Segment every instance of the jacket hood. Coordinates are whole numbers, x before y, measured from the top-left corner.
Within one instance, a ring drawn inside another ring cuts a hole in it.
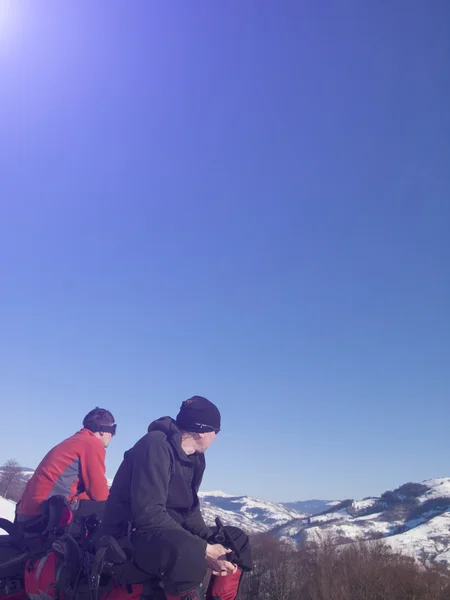
[[[180,459],[185,461],[190,462],[189,458],[181,447],[182,438],[181,433],[175,422],[171,417],[165,416],[153,421],[148,427],[148,433],[155,431],[162,431],[167,437],[167,439],[177,453]]]

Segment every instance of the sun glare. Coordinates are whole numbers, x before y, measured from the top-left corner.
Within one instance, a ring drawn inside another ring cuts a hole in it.
[[[12,30],[13,22],[14,0],[0,0],[0,40],[6,36]]]

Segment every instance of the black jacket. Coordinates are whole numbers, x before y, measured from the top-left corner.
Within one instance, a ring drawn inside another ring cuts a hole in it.
[[[181,434],[173,419],[164,417],[150,424],[147,434],[136,443],[134,447],[127,451],[114,479],[106,505],[102,528],[104,532],[117,536],[124,535],[130,528],[139,532],[155,529],[184,529],[205,540],[211,535],[211,531],[205,524],[200,512],[198,492],[205,468],[205,459],[203,454],[186,455],[181,446]]]

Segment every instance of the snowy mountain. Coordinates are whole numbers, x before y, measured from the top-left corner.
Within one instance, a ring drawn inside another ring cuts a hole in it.
[[[283,505],[289,508],[305,514],[312,515],[318,514],[339,503],[339,501],[322,500],[316,499],[311,500],[290,502],[284,502]]]
[[[212,525],[216,516],[220,517],[223,523],[240,527],[250,534],[269,532],[274,536],[299,546],[327,539],[338,545],[359,541],[367,541],[381,538],[395,550],[416,557],[450,563],[450,478],[429,479],[419,483],[407,483],[392,491],[385,492],[378,497],[372,497],[357,501],[352,499],[341,501],[316,500],[279,504],[247,496],[234,496],[221,491],[203,492],[199,493],[202,512],[206,522]],[[15,504],[0,497],[0,516],[13,519]],[[33,473],[30,469],[24,476],[24,481]]]
[[[214,524],[215,517],[219,516],[224,524],[240,527],[248,533],[260,533],[268,531],[297,519],[305,518],[307,515],[280,504],[264,501],[248,496],[233,496],[221,491],[199,492],[202,513],[207,524]]]
[[[298,546],[327,539],[338,545],[356,541],[367,541],[382,538],[395,550],[419,558],[423,558],[450,563],[450,478],[429,479],[420,483],[407,483],[392,491],[384,492],[380,497],[368,498],[360,501],[348,500],[342,502],[324,512],[304,518],[295,519],[284,525],[275,528],[270,532],[278,538],[293,542]]]

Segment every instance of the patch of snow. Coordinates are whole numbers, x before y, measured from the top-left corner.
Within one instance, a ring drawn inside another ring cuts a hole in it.
[[[353,502],[353,508],[358,511],[364,510],[369,508],[373,506],[379,500],[375,498],[371,498],[365,500],[357,501]]]
[[[12,522],[14,521],[15,517],[15,513],[16,503],[12,501],[6,499],[0,496],[0,516]],[[4,535],[7,533],[0,529],[0,535]]]
[[[446,512],[431,519],[403,533],[391,536],[385,540],[395,551],[410,555],[418,559],[423,558],[434,558],[437,560],[447,560],[450,548],[450,513]]]
[[[219,490],[214,490],[216,491],[200,492],[198,493],[199,497],[214,497],[231,498],[236,497]]]
[[[450,478],[438,478],[436,479],[431,479],[422,481],[421,483],[429,488],[427,492],[426,492],[418,498],[419,502],[423,503],[424,502],[433,499],[441,497],[450,497]]]

